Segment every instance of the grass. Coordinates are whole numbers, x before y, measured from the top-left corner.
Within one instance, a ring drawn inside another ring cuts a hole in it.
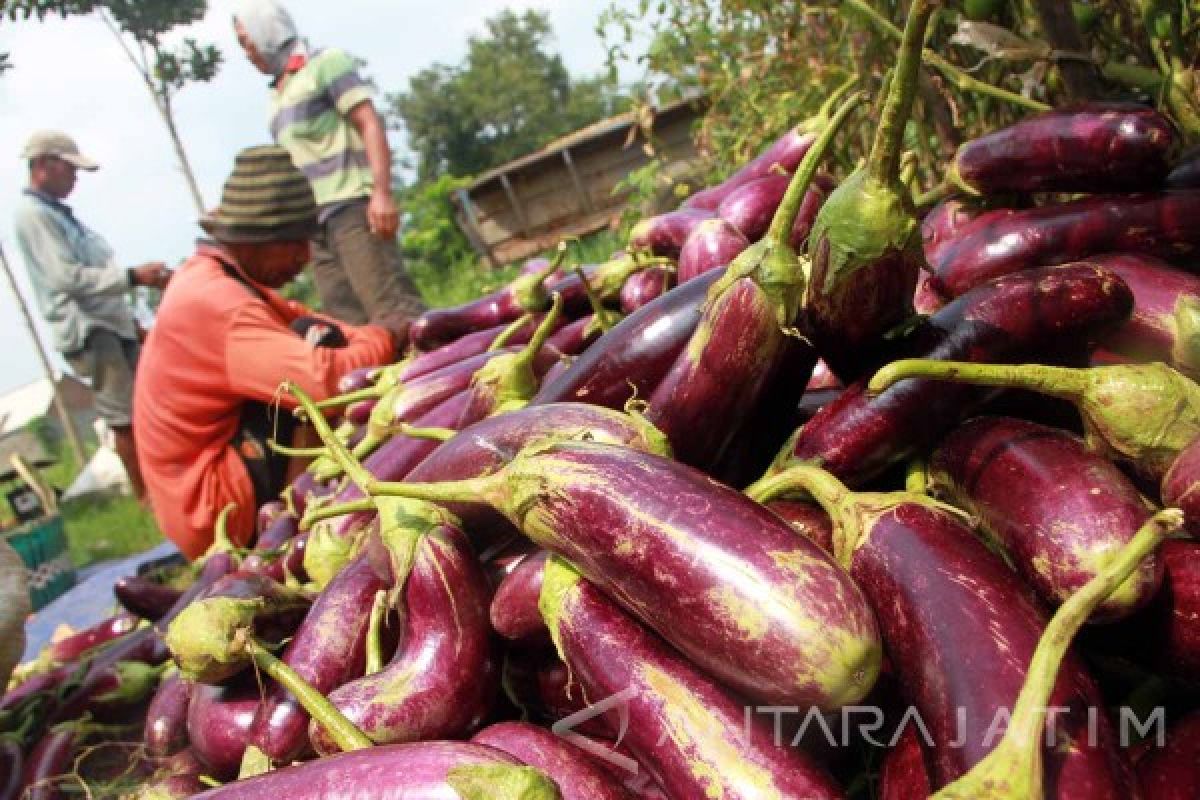
[[[94,495],[60,503],[69,552],[75,567],[83,567],[105,560],[122,558],[149,550],[164,541],[152,514],[132,497],[121,495]],[[41,470],[49,484],[64,491],[81,471],[66,441],[58,438],[45,417],[29,423],[31,428],[58,462]],[[94,438],[83,443],[87,454],[94,453],[97,445]],[[3,515],[8,515],[9,510],[4,506]],[[8,522],[10,518],[0,518],[0,522]]]

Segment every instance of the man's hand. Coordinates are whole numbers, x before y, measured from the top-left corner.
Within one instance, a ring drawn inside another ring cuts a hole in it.
[[[391,334],[394,348],[397,354],[401,353],[407,348],[409,339],[408,333],[412,318],[400,312],[389,312],[372,321],[376,325],[385,328]]]
[[[399,226],[399,213],[390,190],[376,190],[372,192],[367,208],[367,216],[370,229],[373,234],[384,240],[392,241],[396,237]]]
[[[166,288],[171,276],[171,272],[163,262],[151,262],[129,269],[131,281],[134,285],[162,289]]]

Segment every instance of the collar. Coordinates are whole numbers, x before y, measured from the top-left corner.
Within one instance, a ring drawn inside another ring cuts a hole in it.
[[[69,216],[74,217],[72,209],[59,199],[42,191],[32,187],[26,187],[23,191],[27,195],[64,212]]]
[[[282,70],[274,79],[270,85],[273,89],[278,89],[283,80],[302,69],[308,62],[308,57],[306,52],[302,48],[297,48],[289,57]]]
[[[210,258],[234,270],[247,281],[257,286],[259,285],[250,278],[243,267],[238,263],[232,254],[215,240],[201,238],[196,241],[195,256]]]

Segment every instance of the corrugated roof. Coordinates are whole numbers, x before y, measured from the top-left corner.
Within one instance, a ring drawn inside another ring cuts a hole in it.
[[[511,173],[538,162],[558,155],[563,151],[587,142],[621,131],[628,130],[636,121],[636,112],[628,111],[596,122],[556,139],[534,152],[496,167],[482,174],[471,183],[467,190],[472,191],[496,179],[501,175]],[[654,110],[657,117],[666,115],[684,106],[703,103],[703,95],[693,95]]]

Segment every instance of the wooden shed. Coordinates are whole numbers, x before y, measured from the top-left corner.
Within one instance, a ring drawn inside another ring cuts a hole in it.
[[[565,237],[585,235],[610,225],[624,210],[627,194],[615,192],[617,186],[629,173],[650,161],[637,112],[628,112],[601,121],[560,138],[533,153],[490,170],[456,194],[457,222],[479,254],[493,266],[510,263],[546,250]],[[692,169],[696,156],[691,133],[692,123],[704,112],[704,99],[691,98],[654,110],[650,136],[656,153],[666,159],[671,177],[682,177]]]

